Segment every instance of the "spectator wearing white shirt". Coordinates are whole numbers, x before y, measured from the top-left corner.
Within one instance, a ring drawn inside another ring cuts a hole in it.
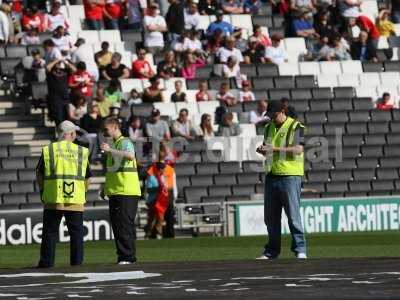
[[[226,46],[220,48],[217,54],[217,58],[218,57],[220,62],[223,63],[227,63],[227,61],[230,56],[234,56],[236,59],[237,63],[240,63],[244,61],[242,53],[239,49],[235,48],[235,45],[236,41],[234,37],[228,37],[226,40]]]
[[[52,39],[55,45],[61,52],[63,56],[69,56],[72,49],[73,45],[71,38],[65,31],[64,27],[62,26],[58,26],[54,32]]]
[[[40,44],[39,33],[37,28],[31,28],[31,29],[25,32],[21,33],[20,42],[21,45],[36,45]]]
[[[188,51],[192,52],[201,53],[203,52],[202,45],[202,44],[199,38],[198,37],[198,32],[194,29],[190,31],[188,37],[185,38],[183,42],[183,47],[184,51]]]
[[[268,104],[266,100],[259,100],[257,104],[257,110],[255,111],[251,111],[250,114],[250,121],[251,123],[256,125],[257,126],[265,125],[266,123],[270,121],[270,119],[267,115],[267,110]]]
[[[64,58],[63,57],[60,50],[56,47],[52,39],[48,39],[44,41],[43,44],[45,50],[45,54],[44,58],[46,62],[46,64],[48,64],[56,60],[61,60]]]
[[[154,54],[163,51],[164,45],[163,32],[167,32],[167,26],[164,17],[159,14],[159,7],[157,3],[153,3],[150,7],[149,14],[145,16],[143,21],[145,32],[145,39],[144,44],[148,51],[149,52]]]
[[[85,41],[83,38],[79,38],[75,44],[76,49],[73,51],[72,56],[72,61],[75,65],[79,62],[85,62],[87,71],[94,79],[96,82],[99,78],[99,70],[95,61],[92,48],[91,45],[85,43]]]
[[[248,80],[244,80],[242,83],[242,88],[240,92],[239,93],[239,101],[242,102],[248,102],[255,101],[255,97],[253,92],[251,90],[251,85],[249,81]]]
[[[9,19],[5,12],[1,8],[0,12],[0,44],[4,44],[8,43],[10,36],[10,26]],[[3,8],[3,4],[2,7],[0,7]]]
[[[287,55],[284,49],[280,45],[282,37],[278,34],[272,34],[271,39],[272,45],[266,48],[265,53],[265,57],[267,62],[270,62],[276,64],[281,64],[287,62]]]
[[[127,7],[128,25],[128,29],[136,30],[141,29],[142,25],[142,19],[143,13],[147,8],[147,1],[145,0],[127,0]]]
[[[187,139],[194,139],[195,137],[195,132],[191,122],[188,118],[188,113],[189,115],[188,109],[184,108],[180,110],[178,118],[173,122],[172,129],[173,135],[177,137],[183,137]]]
[[[242,87],[242,82],[245,76],[241,74],[240,67],[235,57],[234,56],[230,56],[227,61],[227,63],[222,66],[222,71],[223,77],[228,78],[226,79],[231,79],[231,78],[235,80],[238,87]]]
[[[187,10],[184,11],[185,27],[186,30],[191,30],[193,29],[198,30],[199,28],[200,18],[200,14],[198,13],[197,4],[193,2],[189,5],[189,6]]]
[[[54,1],[52,4],[50,13],[46,14],[45,17],[45,26],[46,30],[51,31],[53,32],[57,27],[61,26],[68,30],[69,26],[69,23],[67,19],[62,12],[60,12],[61,3],[58,1]]]

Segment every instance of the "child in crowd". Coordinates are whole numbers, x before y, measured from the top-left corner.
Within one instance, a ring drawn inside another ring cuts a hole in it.
[[[186,102],[187,100],[186,92],[185,94],[182,90],[183,84],[181,80],[178,80],[174,82],[175,87],[175,91],[171,96],[171,102]]]
[[[142,101],[140,93],[135,89],[132,89],[130,93],[130,97],[127,103],[130,106],[137,104],[142,104]]]
[[[221,84],[219,91],[217,95],[217,100],[221,102],[221,104],[223,104],[228,107],[235,106],[237,103],[237,101],[233,94],[229,91],[229,88],[227,83],[225,82]]]
[[[242,82],[242,88],[240,92],[239,93],[239,101],[242,102],[255,101],[255,97],[253,92],[251,90],[251,86],[249,81],[246,80]]]
[[[199,89],[195,96],[197,102],[198,101],[210,101],[213,99],[208,91],[207,81],[205,80],[201,80],[199,83]]]

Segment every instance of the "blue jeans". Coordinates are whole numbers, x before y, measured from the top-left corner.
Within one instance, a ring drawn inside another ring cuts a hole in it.
[[[39,267],[54,267],[56,244],[59,238],[59,227],[62,218],[64,215],[70,238],[70,265],[81,265],[83,261],[84,238],[83,217],[83,212],[75,211],[64,211],[52,209],[44,209],[43,216],[43,228]]]
[[[119,29],[119,20],[113,19],[108,19],[106,17],[104,21],[105,29],[110,30],[115,30]]]
[[[306,253],[306,243],[300,213],[301,176],[266,176],[265,181],[264,217],[268,232],[268,242],[265,246],[264,254],[273,257],[278,257],[281,250],[281,221],[282,207],[287,215],[289,228],[292,236],[292,240],[291,251],[298,253]]]
[[[98,20],[86,19],[86,24],[89,30],[101,30],[103,28],[103,24],[102,20]]]

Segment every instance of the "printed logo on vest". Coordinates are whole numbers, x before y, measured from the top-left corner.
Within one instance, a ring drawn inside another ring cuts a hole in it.
[[[74,188],[74,182],[66,183],[68,182],[63,182],[63,188],[64,198],[73,198]]]

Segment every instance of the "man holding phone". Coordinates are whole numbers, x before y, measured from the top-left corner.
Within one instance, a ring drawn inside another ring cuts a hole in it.
[[[281,249],[281,216],[283,208],[287,216],[289,227],[292,237],[292,244],[291,249],[299,259],[306,259],[306,243],[300,213],[301,178],[304,174],[303,136],[304,126],[296,120],[286,115],[283,103],[279,101],[271,101],[268,106],[267,114],[272,121],[265,126],[264,143],[256,151],[266,157],[265,167],[266,175],[265,181],[264,218],[268,233],[268,242],[265,246],[263,253],[258,259],[273,259],[279,256]]]

